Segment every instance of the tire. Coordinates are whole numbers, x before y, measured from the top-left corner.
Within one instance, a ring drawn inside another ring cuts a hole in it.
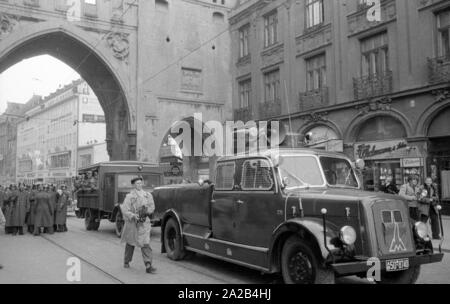
[[[282,249],[281,258],[281,264],[282,276],[285,284],[335,284],[335,279],[334,272],[331,270],[323,268],[319,263],[317,257],[314,253],[310,244],[297,236],[291,236],[285,243]]]
[[[94,212],[90,209],[86,209],[84,216],[85,216],[85,226],[86,230],[91,231],[97,231],[99,228],[100,222],[97,222],[96,219]]]
[[[77,217],[78,219],[83,217],[82,216],[81,210],[75,210],[76,219]]]
[[[420,274],[420,272],[421,268],[419,264],[407,270],[399,272],[383,272],[381,275],[381,281],[376,283],[381,284],[415,284]]]
[[[118,211],[116,215],[115,222],[115,232],[118,238],[119,237],[120,239],[124,225],[124,221],[122,215],[120,211]]]
[[[170,218],[167,222],[164,229],[164,245],[167,253],[167,257],[172,260],[176,261],[181,260],[186,256],[186,252],[182,243],[182,238],[179,226],[176,220]]]

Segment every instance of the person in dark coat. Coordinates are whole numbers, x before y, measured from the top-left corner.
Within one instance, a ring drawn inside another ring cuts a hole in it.
[[[53,219],[52,217],[53,222],[52,227],[53,225],[53,231],[56,231],[57,228],[55,223],[56,215],[57,203],[58,199],[57,197],[58,193],[56,191],[56,187],[53,185],[52,185],[48,187],[47,191],[49,195],[50,202],[52,206],[54,212],[53,215]]]
[[[54,230],[53,229],[53,217],[54,211],[53,206],[50,199],[49,186],[45,185],[42,189],[40,186],[40,191],[36,193],[35,198],[35,212],[34,233],[35,237],[40,234],[40,229],[44,227],[44,231],[48,232],[49,234],[53,234]]]
[[[60,190],[58,190],[57,195],[57,201],[55,213],[55,224],[57,228],[56,232],[67,232],[67,227],[66,223],[67,217],[67,209],[70,204],[71,201],[70,194],[67,190],[67,189],[66,185],[62,185]]]
[[[29,209],[29,194],[25,191],[25,187],[23,183],[21,183],[18,190],[14,190],[12,195],[10,199],[10,206],[11,208],[9,214],[10,215],[9,224],[12,230],[12,234],[16,236],[19,232],[19,235],[24,235],[23,230],[25,223],[26,215]]]
[[[31,191],[30,190],[29,203],[29,210],[27,220],[27,229],[29,233],[33,233],[34,229],[35,213],[35,196],[37,192],[37,190],[36,185],[33,185]]]
[[[426,224],[430,219],[432,231],[432,239],[440,239],[440,233],[439,220],[437,206],[439,202],[438,194],[436,189],[431,178],[427,177],[425,183],[421,188],[421,193],[419,201],[419,210],[422,222]]]
[[[6,219],[5,230],[6,234],[17,234],[17,230],[16,232],[15,229],[13,221],[13,216],[12,214],[17,201],[17,194],[18,190],[16,185],[11,184],[9,187],[9,191],[7,192],[6,207],[4,215]]]
[[[391,176],[388,176],[386,179],[386,184],[381,188],[382,192],[386,193],[391,194],[397,195],[399,192],[399,190],[393,181]]]

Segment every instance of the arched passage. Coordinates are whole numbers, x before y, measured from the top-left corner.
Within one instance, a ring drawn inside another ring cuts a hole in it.
[[[88,83],[95,93],[105,113],[107,150],[111,160],[124,160],[136,158],[135,130],[132,130],[130,120],[130,112],[126,88],[117,71],[110,63],[107,56],[102,52],[102,47],[93,39],[87,39],[85,33],[84,37],[78,28],[68,25],[61,25],[57,27],[45,24],[33,26],[29,26],[12,33],[0,42],[0,73],[22,60],[39,55],[48,54],[62,61],[78,72]]]

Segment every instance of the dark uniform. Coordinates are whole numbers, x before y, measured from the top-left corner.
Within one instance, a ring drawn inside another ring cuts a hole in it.
[[[71,201],[70,195],[68,191],[64,188],[61,194],[57,193],[57,201],[55,213],[55,224],[57,229],[55,230],[58,232],[67,232],[67,227],[66,223],[67,217],[67,208],[69,205]]]
[[[50,193],[46,191],[39,191],[35,196],[35,210],[34,235],[40,235],[40,228],[43,227],[48,233],[52,234],[54,230],[53,229],[53,217],[54,211],[53,206],[50,199]]]

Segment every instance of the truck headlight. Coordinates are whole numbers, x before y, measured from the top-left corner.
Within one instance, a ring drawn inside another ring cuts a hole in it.
[[[428,232],[428,227],[425,223],[418,221],[420,222],[415,223],[415,226],[414,224],[416,234],[422,239],[427,241],[428,240],[429,230]]]
[[[354,244],[356,240],[357,234],[356,236],[356,232],[354,228],[350,226],[345,226],[340,229],[340,240],[345,244],[349,246]]]

